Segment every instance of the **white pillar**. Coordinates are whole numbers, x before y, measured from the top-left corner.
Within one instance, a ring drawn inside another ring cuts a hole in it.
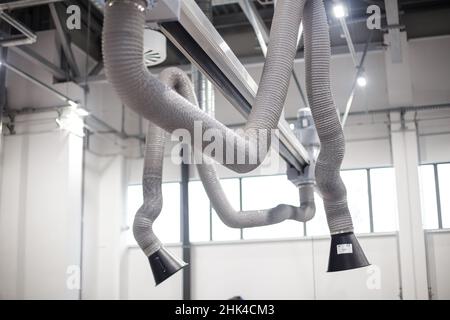
[[[79,299],[79,272],[81,241],[81,183],[82,161],[82,139],[63,131],[51,131],[44,133],[20,134],[4,138],[3,166],[5,170],[0,188],[0,297],[22,299]]]
[[[385,34],[384,41],[388,46],[384,56],[385,60],[388,95],[389,103],[391,107],[406,106],[411,106],[413,103],[413,92],[411,78],[409,51],[409,45],[407,41],[407,37],[406,32],[400,32],[400,37],[398,40],[401,46],[401,57],[393,60],[391,55],[398,55],[399,53],[393,45],[393,41],[390,37],[390,34]],[[393,51],[397,51],[394,54]]]
[[[97,299],[119,299],[121,296],[121,267],[123,251],[125,243],[123,228],[125,224],[125,201],[124,196],[126,195],[125,182],[125,161],[122,155],[113,157],[100,159],[101,163],[98,186],[98,211],[97,216],[98,226],[97,230],[98,236],[97,275],[95,279],[97,282]]]
[[[418,144],[415,123],[406,119],[402,120],[400,113],[391,113],[391,138],[393,159],[396,175],[396,182],[398,203],[399,223],[399,248],[401,276],[402,295],[403,299],[428,299],[428,291],[425,242],[422,224],[419,181],[418,166]]]

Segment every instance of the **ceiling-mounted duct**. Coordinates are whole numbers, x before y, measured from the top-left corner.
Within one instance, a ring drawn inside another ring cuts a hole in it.
[[[145,29],[144,32],[144,57],[146,66],[148,67],[157,65],[161,63],[166,60],[167,54],[167,50],[166,37],[161,33],[157,31],[149,29]]]

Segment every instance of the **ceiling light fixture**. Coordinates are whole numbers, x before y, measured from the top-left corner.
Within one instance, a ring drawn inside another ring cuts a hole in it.
[[[362,87],[366,87],[367,83],[367,80],[365,76],[364,75],[360,75],[359,77],[358,75],[357,82],[358,86]]]
[[[333,12],[335,17],[339,19],[347,16],[347,11],[344,5],[340,3],[336,3],[333,7]]]

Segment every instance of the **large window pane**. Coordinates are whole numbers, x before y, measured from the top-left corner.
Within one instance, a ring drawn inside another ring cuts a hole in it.
[[[442,164],[438,166],[439,188],[440,194],[441,210],[442,224],[443,228],[450,228],[450,164]]]
[[[160,214],[154,224],[154,231],[162,243],[176,243],[180,242],[180,187],[179,183],[162,183],[163,206]],[[128,187],[127,196],[127,222],[129,227],[127,239],[130,244],[134,244],[136,243],[133,235],[132,228],[135,215],[137,211],[143,204],[142,185],[133,185]]]
[[[371,181],[373,214],[374,232],[386,232],[398,230],[398,213],[396,189],[395,172],[393,168],[382,168],[378,169],[370,169]]]
[[[317,194],[315,194],[315,198],[316,212],[314,218],[306,223],[306,232],[307,236],[316,236],[327,235],[329,234],[329,230],[326,218],[323,202],[322,198]]]
[[[243,210],[259,210],[271,208],[283,203],[298,206],[299,204],[299,196],[298,189],[292,183],[288,181],[286,176],[278,176],[242,178]],[[303,224],[296,221],[285,221],[275,225],[261,227],[244,229],[244,239],[262,239],[275,238],[298,237],[303,235]]]
[[[132,231],[134,218],[136,213],[138,209],[142,206],[143,202],[142,185],[130,185],[127,189],[127,224],[128,228],[127,235],[127,242],[130,244],[136,244]]]
[[[367,170],[349,170],[347,171],[342,171],[341,176],[345,184],[347,191],[347,197],[349,209],[351,214],[355,233],[370,233],[370,221],[369,204],[368,193]]]
[[[210,240],[210,203],[201,181],[190,181],[189,184],[189,217],[190,239],[191,242],[208,241]]]
[[[421,196],[422,218],[423,227],[426,229],[435,229],[439,227],[438,222],[438,216],[437,207],[435,182],[434,169],[434,165],[424,165],[419,167],[420,185]]]
[[[212,239],[217,241],[238,240],[240,239],[240,229],[231,228],[225,225],[220,219],[214,209],[212,215]],[[238,211],[240,210],[240,192],[239,179],[222,179],[221,182],[222,187],[230,203],[235,210]]]
[[[176,243],[180,242],[180,183],[162,183],[163,205],[162,210],[160,215],[155,222],[153,227],[156,235],[158,236],[162,243]]]

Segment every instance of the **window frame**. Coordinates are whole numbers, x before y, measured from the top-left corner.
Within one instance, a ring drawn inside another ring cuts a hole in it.
[[[371,178],[371,170],[380,169],[396,169],[392,166],[387,166],[381,166],[344,169],[341,171],[365,171],[367,184],[368,202],[368,209],[370,228],[369,233],[377,233],[374,229],[373,193],[373,190]],[[229,177],[223,178],[220,180],[234,179],[238,179],[239,191],[239,210],[242,211],[243,207],[243,178],[262,177],[285,176],[285,174],[280,173],[278,174],[256,175],[252,175],[237,177]],[[205,242],[226,242],[228,241],[217,240],[213,240],[213,210],[210,200],[209,202],[209,240],[205,240]],[[442,221],[440,199],[440,195],[438,194],[439,186],[439,180],[435,179],[437,195],[439,218],[439,225],[442,229]],[[424,163],[419,165],[428,165],[433,164],[434,166],[435,177],[438,175],[437,166],[441,164],[450,164],[450,162],[442,162],[438,163]],[[303,223],[303,234],[300,238],[312,237],[308,233],[307,223]],[[244,233],[242,227],[240,230],[240,236],[238,240],[231,240],[234,241],[254,241],[251,239],[244,239]],[[180,183],[180,195],[181,197],[182,187],[180,181],[167,181],[163,183]],[[128,184],[127,188],[131,186],[142,185],[137,183]],[[188,182],[200,181],[200,179],[193,179]],[[266,239],[275,241],[279,239],[276,238],[270,239]],[[180,223],[180,233],[182,227]],[[128,192],[127,194],[127,203],[128,201]]]
[[[441,194],[440,190],[439,169],[438,167],[441,165],[449,165],[450,161],[446,161],[444,162],[428,162],[420,163],[418,167],[430,165],[433,166],[434,180],[435,183],[436,203],[438,223],[438,228],[433,230],[438,230],[447,229],[443,227],[442,212]]]

